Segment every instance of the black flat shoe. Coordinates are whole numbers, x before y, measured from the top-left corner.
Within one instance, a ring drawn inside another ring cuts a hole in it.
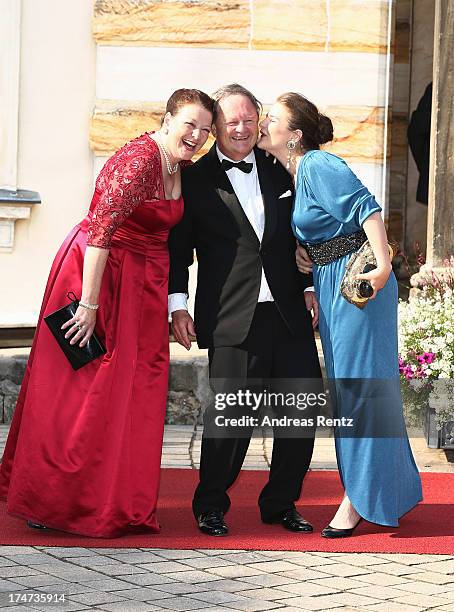
[[[286,529],[293,532],[313,532],[313,526],[300,515],[298,511],[294,508],[290,508],[283,513],[275,519],[268,521],[262,521],[265,523],[271,524],[275,524],[279,523]]]
[[[322,537],[329,538],[343,538],[352,536],[355,530],[363,519],[361,517],[356,524],[352,528],[344,529],[339,529],[335,528],[330,525],[323,529],[321,533]]]
[[[197,520],[199,529],[204,533],[211,536],[223,536],[228,534],[228,528],[224,520],[224,515],[222,511],[210,511],[200,515]]]
[[[27,526],[32,529],[44,530],[48,529],[47,527],[41,524],[28,520],[27,522]]]

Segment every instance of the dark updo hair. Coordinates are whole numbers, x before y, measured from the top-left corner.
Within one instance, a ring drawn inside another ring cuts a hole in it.
[[[319,149],[320,145],[329,142],[333,139],[333,126],[331,120],[326,116],[320,113],[314,104],[300,94],[293,92],[289,92],[281,95],[277,98],[277,102],[285,106],[289,112],[289,119],[288,126],[291,131],[298,130],[302,131],[301,145],[303,149],[308,150]]]
[[[177,114],[182,107],[189,104],[198,104],[208,111],[214,116],[214,100],[208,95],[202,91],[197,89],[192,89],[182,88],[173,92],[167,102],[165,113],[169,113],[173,116]]]

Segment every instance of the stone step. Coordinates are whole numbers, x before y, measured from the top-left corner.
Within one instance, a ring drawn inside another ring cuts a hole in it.
[[[172,342],[171,351],[169,382],[169,389],[166,418],[166,423],[174,425],[193,425],[201,422],[202,408],[207,405],[212,397],[212,393],[208,381],[208,359],[205,351],[192,347],[191,352],[187,352]],[[14,410],[28,358],[28,354],[12,354],[9,350],[7,354],[0,355],[0,423],[10,423]],[[323,357],[319,345],[319,357],[323,365]]]

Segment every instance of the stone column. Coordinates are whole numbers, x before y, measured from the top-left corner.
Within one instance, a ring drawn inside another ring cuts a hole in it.
[[[19,91],[20,53],[21,2],[14,0],[0,0],[0,13],[2,17],[0,21],[0,94],[2,110],[0,122],[0,188],[15,190],[17,186],[17,163],[18,129]]]
[[[428,265],[441,266],[447,256],[454,254],[454,114],[453,110],[454,90],[454,65],[452,55],[454,47],[454,0],[436,0],[436,7],[434,42],[434,79],[431,142],[431,156],[429,194],[428,229]]]
[[[0,121],[0,253],[9,253],[13,250],[15,222],[19,219],[29,219],[31,205],[40,202],[39,194],[33,191],[18,189],[17,183],[19,95],[20,85],[21,10],[21,2],[17,0],[0,0],[0,106],[1,110]]]
[[[421,282],[421,277],[433,269],[437,274],[446,274],[445,259],[454,254],[454,89],[454,64],[452,60],[452,51],[454,47],[454,0],[436,0],[435,13],[433,85],[431,138],[431,151],[428,216],[427,247],[427,262],[419,274],[412,276],[411,283],[416,288]]]

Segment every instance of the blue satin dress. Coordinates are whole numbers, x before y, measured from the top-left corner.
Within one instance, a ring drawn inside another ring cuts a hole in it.
[[[421,480],[411,451],[403,419],[399,383],[397,333],[397,283],[393,272],[384,288],[361,310],[348,302],[340,295],[340,286],[349,254],[327,265],[313,267],[314,284],[320,307],[319,327],[328,378],[335,383],[335,416],[357,416],[362,423],[363,434],[349,434],[347,428],[335,431],[336,452],[340,475],[347,495],[360,516],[371,522],[388,526],[398,526],[398,519],[422,500]],[[299,242],[311,244],[359,231],[367,217],[381,209],[375,199],[342,159],[325,151],[311,150],[304,155],[299,166],[296,183],[296,194],[292,222],[294,232]],[[391,422],[393,431],[400,428],[400,434],[381,434]],[[368,434],[363,424],[370,424],[374,432]],[[364,382],[367,390],[363,393]]]

